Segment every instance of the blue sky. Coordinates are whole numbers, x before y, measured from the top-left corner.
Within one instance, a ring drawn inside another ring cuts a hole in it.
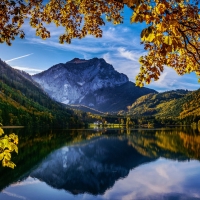
[[[24,29],[26,34],[26,38],[22,40],[17,38],[10,47],[5,44],[1,44],[0,53],[0,58],[11,66],[15,68],[21,69],[31,74],[38,73],[49,68],[54,65],[60,63],[64,63],[75,58],[90,59],[94,57],[103,58],[109,63],[118,71],[127,75],[131,81],[135,82],[135,77],[139,71],[139,65],[138,58],[146,53],[145,52],[142,45],[140,45],[140,32],[145,26],[145,24],[130,24],[130,18],[132,11],[125,7],[124,14],[124,23],[119,25],[113,25],[107,22],[106,26],[102,27],[103,31],[103,38],[95,38],[92,36],[87,36],[86,38],[79,40],[73,40],[71,44],[59,44],[58,39],[59,35],[63,33],[63,28],[57,28],[53,25],[48,26],[51,33],[51,39],[43,40],[35,35],[35,29],[30,28],[28,24],[24,25]],[[198,82],[195,74],[191,74],[182,76],[177,75],[175,71],[168,67],[165,67],[165,69],[159,80],[148,85],[146,87],[154,89],[161,92],[162,91],[177,89],[183,89],[194,90],[198,89],[200,85]]]

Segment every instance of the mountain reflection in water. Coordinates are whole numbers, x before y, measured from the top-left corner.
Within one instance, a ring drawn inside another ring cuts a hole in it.
[[[102,194],[109,188],[113,186],[116,180],[123,178],[127,176],[130,170],[144,163],[149,162],[155,160],[154,158],[150,158],[142,155],[129,145],[128,144],[128,140],[120,140],[116,138],[100,138],[90,142],[83,145],[79,145],[70,147],[65,147],[58,150],[53,153],[40,164],[37,169],[33,171],[30,175],[32,177],[37,178],[56,188],[68,190],[74,194],[83,193],[87,192],[95,195],[98,194]]]
[[[1,188],[11,185],[0,192],[0,199],[15,199],[19,197],[34,200],[45,199],[148,199],[200,199],[200,140],[200,133],[187,129],[171,129],[169,130],[135,130],[129,131],[124,130],[107,131],[77,130],[54,134],[53,132],[43,135],[29,135],[32,139],[27,140],[26,136],[21,137],[19,148],[19,156],[16,160],[17,166],[14,171],[16,172],[15,176],[11,173],[6,175],[14,178],[6,184],[3,184],[4,180],[0,178]],[[23,149],[26,145],[26,154],[20,158],[20,148]],[[37,151],[39,154],[32,153]],[[24,162],[20,169],[22,161]],[[16,198],[12,194],[17,195]]]

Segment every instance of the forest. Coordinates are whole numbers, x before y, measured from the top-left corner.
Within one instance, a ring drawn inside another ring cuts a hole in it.
[[[9,125],[32,126],[70,127],[84,127],[86,124],[82,113],[79,113],[79,117],[75,114],[73,110],[67,108],[63,105],[53,100],[37,85],[36,85],[30,80],[25,77],[18,71],[12,68],[2,61],[0,61],[0,121],[4,126]]]

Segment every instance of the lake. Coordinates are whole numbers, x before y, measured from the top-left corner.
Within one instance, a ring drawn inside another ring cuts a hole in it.
[[[13,151],[11,159],[16,165],[14,169],[0,166],[0,200],[67,200],[91,200],[95,199],[100,200],[109,199],[113,200],[152,199],[174,199],[200,199],[200,132],[186,127],[180,127],[178,128],[152,129],[131,129],[125,130],[121,129],[111,130],[50,130],[4,129],[5,135],[14,132],[18,137],[19,141],[18,148],[18,155]]]

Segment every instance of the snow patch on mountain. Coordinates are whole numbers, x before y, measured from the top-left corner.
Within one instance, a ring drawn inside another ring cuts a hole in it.
[[[114,70],[113,66],[105,62],[105,60],[95,58],[90,60],[83,60],[75,59],[64,64],[60,64],[56,65],[45,71],[41,73],[34,75],[33,78],[36,82],[40,84],[43,89],[52,97],[56,100],[60,102],[66,102],[71,104],[80,99],[87,94],[102,88],[118,86],[128,82],[128,77],[125,75]]]

